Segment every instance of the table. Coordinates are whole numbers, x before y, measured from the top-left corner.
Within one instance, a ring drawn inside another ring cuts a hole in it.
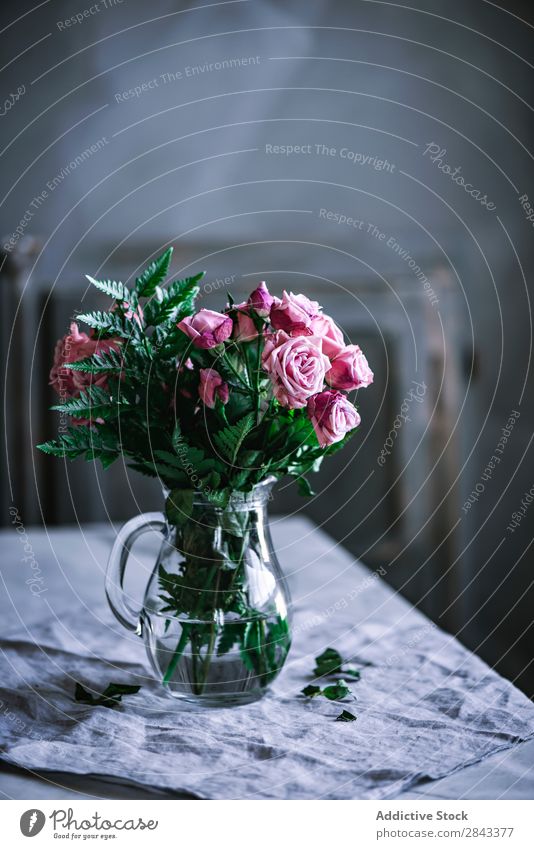
[[[412,653],[420,656],[428,639],[435,633],[431,624],[375,574],[371,573],[338,544],[306,519],[298,517],[272,519],[272,531],[276,550],[288,576],[296,604],[295,626],[301,635],[335,629],[337,621],[346,637],[347,610],[354,610],[353,636],[364,628],[359,622],[368,621],[369,634],[376,631],[378,621],[391,623],[392,628],[410,623],[411,643],[400,644],[384,665],[384,679]],[[29,632],[46,618],[65,615],[73,606],[81,603],[89,609],[103,603],[103,575],[110,547],[117,529],[112,526],[94,525],[81,528],[67,527],[47,530],[40,528],[10,529],[0,533],[0,549],[3,563],[2,618],[5,634],[24,625]],[[534,738],[494,753],[439,780],[418,781],[393,797],[401,799],[453,799],[534,798]],[[188,794],[144,785],[124,784],[104,776],[75,775],[64,772],[26,771],[4,765],[0,774],[0,794],[5,798],[31,799],[154,798],[189,798]],[[136,559],[149,565],[157,548],[157,541],[146,536],[136,549]],[[140,595],[146,577],[140,567],[131,577],[130,590]],[[301,616],[313,602],[314,615],[305,619]],[[497,689],[502,681],[496,675],[491,686]],[[531,730],[534,735],[534,705]]]

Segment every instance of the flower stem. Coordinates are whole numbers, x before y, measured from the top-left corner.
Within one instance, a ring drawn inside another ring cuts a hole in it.
[[[234,375],[239,382],[243,385],[248,392],[251,392],[251,389],[247,382],[241,376],[232,363],[226,351],[225,351],[223,355],[223,360],[230,370]]]
[[[182,627],[182,632],[178,643],[174,651],[164,676],[163,680],[163,684],[168,684],[184,651],[189,638],[189,623],[184,623]]]
[[[168,684],[184,651],[190,635],[190,630],[192,626],[190,622],[184,622],[182,626],[182,632],[178,643],[167,668],[163,680],[163,684]],[[204,599],[203,592],[199,597],[198,602],[191,614],[190,619],[194,620],[198,614]],[[214,573],[218,567],[216,563],[211,569],[204,589],[207,589],[213,577]]]
[[[203,666],[203,679],[200,685],[198,694],[201,695],[206,685],[209,673],[216,638],[218,631],[217,612],[217,599],[219,587],[220,575],[220,570],[218,570],[217,575],[213,605],[214,620],[211,626],[211,630],[209,642]]]
[[[261,343],[261,337],[258,333],[257,341],[256,364],[256,379],[255,383],[256,395],[256,424],[259,424],[260,408],[260,381],[261,359],[262,346]]]

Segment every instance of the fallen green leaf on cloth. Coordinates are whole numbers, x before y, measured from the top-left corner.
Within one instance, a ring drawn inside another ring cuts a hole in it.
[[[360,672],[352,667],[343,668],[345,662],[337,650],[328,647],[323,653],[315,658],[316,665],[313,671],[314,677],[323,677],[331,675],[340,674],[350,677],[357,681],[360,677]]]
[[[141,689],[140,686],[127,685],[118,683],[111,682],[101,694],[93,690],[94,695],[77,682],[76,684],[74,697],[75,701],[86,704],[96,706],[101,706],[110,708],[118,706],[122,699],[122,696],[136,694]]]
[[[321,695],[332,701],[339,701],[351,694],[351,692],[345,681],[341,680],[333,684],[322,688],[315,685],[308,685],[301,691],[304,696],[312,698]]]
[[[349,711],[343,710],[341,714],[336,717],[335,721],[342,722],[350,722],[354,721],[358,718]]]

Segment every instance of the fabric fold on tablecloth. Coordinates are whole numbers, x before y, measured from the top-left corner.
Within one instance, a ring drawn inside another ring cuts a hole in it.
[[[419,782],[440,778],[534,735],[534,704],[457,642],[375,581],[371,608],[364,588],[316,627],[306,627],[317,614],[310,599],[320,598],[321,610],[340,595],[318,570],[305,576],[307,605],[296,604],[295,641],[286,667],[268,695],[258,703],[236,708],[199,710],[168,696],[149,670],[141,640],[119,629],[104,606],[91,610],[81,606],[28,630],[22,625],[0,641],[2,672],[0,692],[0,758],[27,769],[98,775],[210,799],[375,799],[392,798]],[[361,665],[361,680],[351,685],[354,698],[345,704],[302,698],[299,690],[312,680],[313,658],[330,644]],[[86,706],[73,700],[75,682],[102,689],[111,681],[140,684],[141,692],[126,698],[119,709]],[[344,707],[357,715],[357,722],[339,723],[334,720]]]

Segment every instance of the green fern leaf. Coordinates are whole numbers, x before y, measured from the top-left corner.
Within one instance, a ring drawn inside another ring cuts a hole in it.
[[[204,276],[204,272],[192,277],[175,281],[165,289],[156,288],[154,297],[145,305],[144,314],[145,321],[148,325],[155,326],[160,325],[164,322],[169,321],[169,327],[173,326],[186,315],[191,314],[194,309],[194,302],[199,290],[197,283]]]
[[[253,413],[249,413],[242,418],[235,424],[225,428],[217,433],[214,437],[215,444],[221,452],[233,465],[235,461],[240,448],[247,436],[255,426],[255,417]]]
[[[110,395],[99,387],[91,386],[85,390],[80,392],[78,396],[68,399],[62,403],[52,406],[51,409],[77,418],[90,418],[95,419],[101,417],[112,415],[114,417],[125,407],[129,406],[128,402],[124,397],[111,399]]]
[[[164,280],[168,270],[172,256],[173,248],[169,247],[165,252],[147,267],[140,277],[136,278],[136,291],[138,296],[143,297],[149,297],[153,295],[160,283]]]
[[[118,301],[125,301],[129,302],[131,296],[127,287],[120,282],[110,280],[100,281],[95,279],[89,275],[86,275],[86,279],[101,292]]]
[[[99,374],[103,373],[110,374],[119,374],[128,371],[125,367],[124,360],[122,354],[111,348],[109,351],[98,353],[84,359],[69,363],[65,363],[63,367],[75,371],[92,374]]]
[[[63,458],[72,459],[83,455],[87,460],[99,458],[105,467],[109,465],[119,456],[121,449],[115,437],[109,433],[103,433],[101,429],[97,430],[87,426],[67,427],[67,432],[61,435],[57,440],[43,443],[37,446],[44,453]]]
[[[63,458],[72,459],[84,453],[84,449],[72,448],[69,449],[66,445],[59,440],[55,440],[49,441],[37,445],[36,447],[44,453],[53,456]]]
[[[117,313],[113,313],[97,311],[79,314],[76,319],[103,333],[118,336],[129,339],[136,330],[136,325],[126,320]]]

